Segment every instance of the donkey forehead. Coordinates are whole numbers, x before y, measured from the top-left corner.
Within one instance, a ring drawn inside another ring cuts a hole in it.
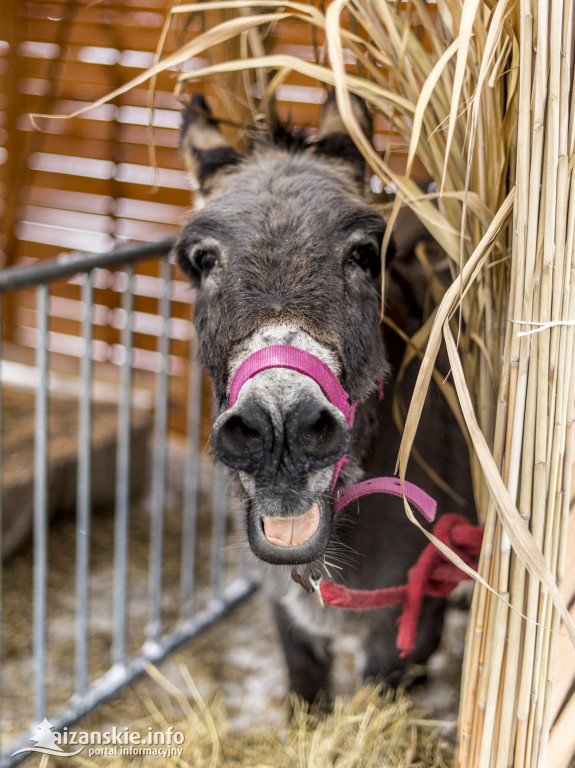
[[[288,154],[270,151],[247,159],[231,172],[224,176],[219,186],[210,197],[205,208],[191,220],[190,227],[193,238],[199,240],[205,237],[223,237],[242,246],[256,240],[276,240],[279,236],[282,242],[298,240],[314,244],[335,240],[339,242],[344,235],[360,230],[369,235],[378,236],[384,227],[383,219],[355,192],[340,168],[320,159],[308,155],[292,156]]]
[[[279,148],[258,149],[221,177],[220,182],[211,195],[211,199],[217,199],[239,189],[247,196],[284,193],[291,198],[317,197],[318,192],[324,194],[335,193],[353,195],[353,185],[346,168],[339,162],[300,152],[295,154]]]

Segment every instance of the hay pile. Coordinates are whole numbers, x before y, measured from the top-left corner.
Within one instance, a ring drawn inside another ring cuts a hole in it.
[[[397,701],[382,696],[379,688],[366,686],[360,689],[351,700],[336,699],[332,713],[324,717],[311,714],[294,702],[295,711],[291,724],[277,731],[256,727],[242,733],[233,732],[226,719],[225,711],[217,700],[210,709],[200,702],[197,709],[190,707],[188,719],[176,725],[180,729],[192,735],[185,740],[191,744],[184,752],[181,760],[167,763],[186,767],[207,766],[215,768],[244,768],[248,766],[272,766],[276,768],[293,768],[299,766],[310,768],[365,768],[387,765],[408,768],[418,766],[441,768],[450,764],[452,759],[452,746],[440,736],[434,724],[417,719],[408,699],[400,696]]]
[[[441,735],[440,724],[422,719],[407,697],[399,695],[395,701],[375,686],[363,686],[350,700],[337,696],[331,713],[319,715],[311,713],[297,702],[286,701],[284,725],[277,728],[261,725],[240,732],[229,722],[222,696],[216,696],[208,705],[200,695],[186,665],[180,666],[180,686],[176,686],[152,666],[149,673],[166,691],[172,702],[157,709],[155,701],[147,700],[148,714],[137,723],[143,734],[148,726],[164,731],[170,726],[186,735],[182,754],[167,757],[137,756],[78,756],[74,758],[77,768],[117,768],[143,766],[185,768],[296,768],[378,768],[384,765],[396,768],[447,768],[453,762],[453,743]],[[65,768],[70,760],[49,757],[42,765]],[[293,716],[288,720],[288,708],[293,708]]]

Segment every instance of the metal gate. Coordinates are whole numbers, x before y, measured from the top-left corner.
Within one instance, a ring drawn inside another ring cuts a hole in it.
[[[28,720],[15,729],[2,726],[2,767],[16,764],[24,755],[11,756],[19,749],[30,744],[30,739],[45,717],[57,731],[78,719],[124,687],[144,670],[146,663],[158,661],[212,623],[256,587],[240,555],[231,564],[226,546],[228,509],[225,472],[201,451],[202,371],[195,361],[195,337],[190,329],[189,378],[183,471],[185,478],[179,522],[175,536],[181,538],[177,586],[164,584],[164,546],[168,523],[166,518],[168,429],[168,400],[172,277],[168,254],[174,242],[165,241],[101,254],[73,254],[56,261],[3,270],[0,274],[0,303],[8,300],[15,291],[32,288],[35,294],[36,338],[35,349],[33,499],[33,542],[29,546],[32,607],[29,638],[22,637],[21,669],[28,669],[28,677],[20,682],[5,678],[4,662],[0,670],[0,722],[5,723],[14,686],[23,686],[32,703]],[[47,587],[51,562],[49,548],[50,454],[49,435],[50,373],[50,340],[49,313],[51,285],[56,281],[69,280],[80,286],[83,311],[77,425],[74,577],[64,601],[69,605],[69,616],[56,620],[60,627],[73,623],[73,654],[51,661],[46,639],[53,630]],[[93,487],[94,369],[91,351],[94,340],[94,287],[102,270],[112,271],[121,294],[122,327],[117,364],[117,397],[114,406],[115,434],[115,468],[111,550],[110,607],[113,625],[104,672],[95,675],[91,667],[90,645],[94,631],[90,599],[94,576],[91,565],[93,528],[100,525],[93,515]],[[158,333],[151,416],[149,519],[149,548],[147,559],[146,619],[139,638],[130,637],[130,588],[129,559],[134,451],[132,432],[134,389],[133,363],[134,341],[134,275],[139,262],[160,257],[158,305],[161,329]],[[201,485],[208,477],[210,490],[206,497],[210,516],[207,576],[201,586],[197,578],[197,527]],[[70,694],[65,702],[52,704],[47,676],[48,665],[52,678],[70,678]],[[4,596],[8,583],[0,580],[0,623],[5,638],[10,617],[4,614]],[[168,622],[163,607],[169,589],[171,602],[178,604]],[[0,508],[0,520],[11,511]],[[4,458],[0,453],[0,477]]]

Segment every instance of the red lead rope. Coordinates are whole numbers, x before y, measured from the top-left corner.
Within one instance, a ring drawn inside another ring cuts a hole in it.
[[[397,646],[403,658],[414,648],[416,632],[424,594],[439,597],[447,596],[461,580],[466,580],[471,578],[449,560],[430,542],[425,548],[416,563],[409,571],[407,585],[376,590],[353,590],[330,581],[323,581],[320,585],[321,596],[326,606],[358,611],[392,606],[403,602],[403,610],[398,622]],[[442,516],[433,529],[434,535],[458,555],[469,566],[476,569],[482,541],[483,531],[472,525],[463,517],[453,514]]]

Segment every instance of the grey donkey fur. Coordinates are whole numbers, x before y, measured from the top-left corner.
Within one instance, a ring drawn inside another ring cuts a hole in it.
[[[444,601],[425,599],[413,652],[401,659],[396,648],[396,623],[401,607],[359,613],[321,608],[289,577],[293,565],[311,562],[325,575],[352,588],[373,589],[404,584],[427,539],[406,519],[402,502],[386,496],[366,496],[334,516],[330,485],[335,462],[346,452],[349,458],[340,475],[337,487],[394,472],[400,438],[392,418],[393,384],[405,349],[402,340],[380,325],[380,249],[386,223],[366,199],[364,161],[344,130],[333,99],[328,97],[316,143],[285,132],[278,141],[261,142],[245,157],[226,143],[202,97],[196,97],[184,115],[181,142],[186,166],[202,198],[202,206],[183,227],[176,249],[178,263],[197,289],[195,316],[200,358],[212,378],[218,416],[211,435],[215,456],[234,469],[243,501],[247,539],[258,558],[269,563],[265,581],[271,594],[292,690],[310,702],[329,689],[332,641],[339,635],[353,634],[361,644],[363,677],[383,679],[393,686],[405,680],[410,665],[423,663],[438,645],[443,622]],[[466,446],[440,394],[433,391],[415,445],[437,474],[465,501],[460,506],[412,460],[407,477],[437,499],[439,514],[456,511],[474,517]],[[269,344],[291,344],[311,352],[330,366],[358,408],[352,431],[309,376],[283,369],[263,370],[243,387],[235,407],[228,409],[230,381],[236,369],[249,354]],[[409,335],[423,320],[427,284],[410,247],[416,230],[397,234],[402,249],[388,251],[386,314]],[[284,523],[299,532],[310,515],[317,532],[280,545],[266,532]],[[360,101],[354,106],[367,134],[371,123]],[[416,374],[413,364],[402,384],[406,398]],[[385,399],[376,401],[377,380],[385,378]]]

